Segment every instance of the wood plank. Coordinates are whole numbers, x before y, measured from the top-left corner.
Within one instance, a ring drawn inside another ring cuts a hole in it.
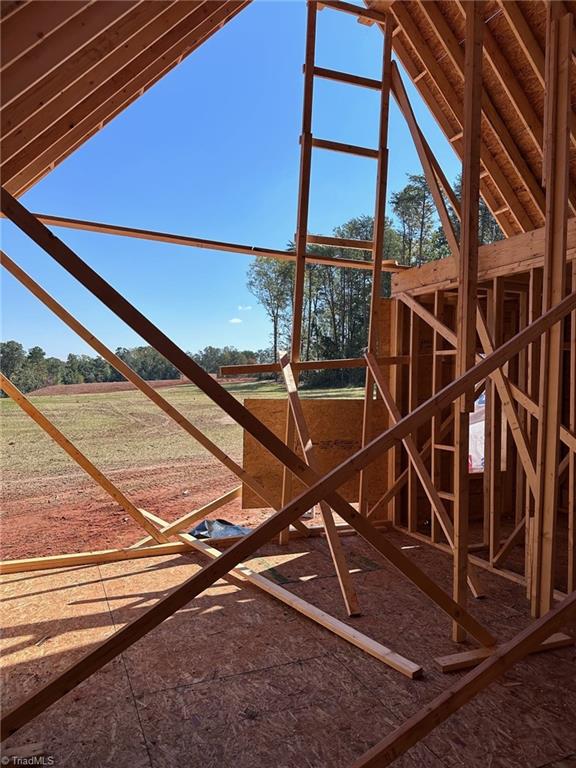
[[[97,118],[110,102],[121,103],[129,92],[139,92],[153,76],[159,66],[164,70],[165,62],[180,55],[186,46],[185,42],[213,25],[222,6],[219,2],[208,2],[196,7],[186,1],[174,9],[166,9],[173,22],[165,32],[161,24],[162,34],[147,35],[152,42],[142,48],[131,45],[129,40],[122,43],[121,51],[126,60],[118,63],[114,73],[97,87],[93,89],[93,72],[89,69],[86,78],[79,80],[79,88],[74,82],[75,103],[70,114],[65,109],[62,115],[58,110],[62,100],[58,98],[54,108],[55,119],[48,119],[46,129],[42,130],[43,118],[40,112],[40,134],[26,136],[33,143],[28,143],[2,163],[2,172],[5,185],[10,183],[17,188],[22,177],[36,173],[38,168],[54,159],[67,146],[101,120]],[[161,11],[162,7],[146,2],[143,7],[133,11],[145,16],[134,23],[135,33],[150,20],[150,16]],[[15,149],[15,142],[7,139],[5,143],[12,147],[11,152]],[[88,57],[88,66],[96,63],[93,57]],[[67,76],[66,83],[73,79]],[[127,38],[132,37],[127,30]],[[190,9],[193,13],[185,14]]]
[[[461,670],[476,666],[486,659],[493,655],[498,647],[491,649],[481,648],[449,655],[438,657],[435,660],[442,672],[447,673]],[[544,652],[574,645],[575,641],[572,636],[562,633],[555,633],[549,637],[539,645],[535,646],[530,652],[532,654]]]
[[[543,642],[576,615],[576,592],[574,592],[548,613],[521,632],[508,642],[500,646],[495,653],[433,700],[363,755],[359,760],[355,762],[353,768],[380,768],[391,764],[460,708]]]
[[[48,5],[42,2],[32,2],[27,4],[17,16],[12,16],[3,21],[0,31],[0,38],[1,42],[0,53],[1,62],[0,71],[14,64],[17,60],[44,41],[65,23],[84,9],[92,0],[54,0]]]
[[[480,173],[482,96],[484,92],[482,68],[483,50],[484,2],[465,2],[466,23],[464,77],[463,141],[464,145],[463,162],[458,296],[456,318],[457,337],[455,370],[456,378],[462,377],[475,364],[478,263],[478,232]],[[474,410],[474,389],[469,389],[461,400],[454,404],[454,451],[453,471],[454,475],[453,598],[460,605],[465,606],[467,601],[469,502],[469,414]],[[463,641],[467,636],[459,623],[454,622],[452,636],[455,641]]]
[[[89,50],[80,51],[66,66],[60,68],[44,79],[30,92],[14,103],[4,121],[6,132],[2,139],[2,162],[5,167],[7,161],[19,153],[33,141],[42,141],[42,148],[50,145],[49,137],[55,134],[46,132],[55,125],[59,126],[56,130],[62,130],[63,120],[69,126],[78,120],[76,107],[111,78],[157,39],[160,29],[163,34],[194,11],[194,6],[187,2],[176,4],[159,0],[149,0],[123,19],[108,33],[95,40],[93,46],[99,48],[101,54],[96,60]],[[23,166],[24,160],[20,159],[19,166]],[[27,157],[20,153],[19,158]]]
[[[133,67],[134,61],[126,68],[117,73],[116,82],[127,74],[126,70],[130,70],[131,76],[130,82],[111,95],[107,93],[105,99],[85,119],[81,120],[23,171],[4,183],[17,195],[21,194],[50,169],[54,167],[140,96],[187,56],[245,7],[250,0],[229,0],[225,3],[217,3],[217,9],[210,13],[209,18],[197,26],[180,29],[185,35],[170,48],[159,51],[156,43],[151,48],[159,53],[156,59],[143,69]],[[166,45],[165,35],[156,42]]]
[[[306,14],[306,45],[305,50],[302,122],[300,138],[300,159],[295,246],[295,256],[296,260],[293,289],[291,338],[290,343],[290,360],[295,363],[299,362],[301,357],[304,298],[304,289],[306,274],[307,241],[310,195],[310,183],[313,139],[312,132],[312,120],[314,85],[314,68],[316,41],[317,7],[316,3],[308,3]],[[289,404],[286,405],[285,443],[292,450],[295,445],[295,423]],[[283,466],[281,507],[292,497],[293,479],[288,467]],[[280,534],[280,543],[287,543],[291,531],[287,526]],[[298,382],[298,373],[295,378],[296,386]]]
[[[215,499],[203,505],[199,508],[180,517],[176,520],[159,528],[166,537],[180,532],[185,528],[196,522],[203,519],[208,515],[237,498],[241,495],[242,485],[237,487]],[[140,548],[150,543],[150,539],[146,537],[130,547],[132,548]]]
[[[487,245],[479,247],[479,281],[483,282],[497,277],[515,274],[542,267],[544,262],[544,227]],[[457,282],[457,265],[452,257],[447,258],[425,264],[417,268],[413,268],[396,273],[392,279],[392,295],[396,296],[400,293],[408,293],[414,295],[455,287]],[[576,217],[571,217],[568,221],[567,248],[567,257],[569,261],[576,260]]]
[[[381,276],[385,238],[387,181],[388,177],[388,146],[389,112],[392,66],[392,38],[394,26],[392,17],[389,13],[385,15],[384,38],[382,55],[379,117],[375,205],[373,222],[372,261],[373,266],[368,321],[368,349],[372,354],[381,355],[381,317],[382,313]],[[374,427],[374,380],[368,368],[365,373],[364,390],[364,409],[362,419],[362,447],[372,438]],[[369,475],[367,471],[361,471],[359,478],[359,511],[366,516],[369,511]]]
[[[287,261],[295,261],[295,252],[201,238],[152,230],[148,230],[97,222],[35,213],[35,217],[44,224],[48,226],[113,235],[136,238],[156,242],[169,243],[188,247],[249,255],[249,256],[271,258]],[[307,262],[324,265],[371,270],[372,266],[371,262],[334,257],[324,257],[312,254],[307,254]]]
[[[85,552],[32,558],[8,560],[0,562],[0,574],[26,573],[36,571],[41,571],[86,565],[94,565],[140,558],[155,557],[190,552],[190,547],[184,542],[169,542],[140,548],[136,551],[127,548]]]
[[[544,312],[559,303],[566,292],[566,252],[569,170],[569,118],[571,106],[570,66],[573,30],[573,17],[569,14],[560,15],[561,8],[553,4],[548,8],[547,25],[547,48],[545,126],[546,141],[545,164],[546,206],[545,250],[542,306]],[[538,433],[537,438],[537,486],[532,533],[534,550],[532,560],[531,609],[533,616],[540,616],[550,609],[553,600],[557,503],[560,420],[561,420],[563,323],[544,334],[541,344]]]
[[[348,615],[355,616],[361,613],[356,592],[354,588],[346,559],[337,531],[332,511],[326,502],[322,501],[319,504],[330,552]],[[314,471],[319,472],[315,449],[308,427],[298,392],[295,376],[288,355],[284,354],[280,359],[282,373],[287,391],[289,404],[303,454],[308,464]]]
[[[340,142],[322,139],[315,137],[312,140],[312,145],[314,148],[321,149],[368,158],[378,159],[378,150],[364,147],[347,143]]]

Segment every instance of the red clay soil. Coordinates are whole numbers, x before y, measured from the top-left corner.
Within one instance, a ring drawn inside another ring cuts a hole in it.
[[[1,529],[0,556],[4,559],[53,555],[129,546],[145,536],[145,532],[89,478],[78,472],[68,476],[40,479],[3,498],[3,506],[7,514]],[[171,521],[220,496],[238,485],[238,481],[228,472],[209,460],[195,460],[157,466],[108,472],[111,480],[124,490],[136,505]],[[215,518],[220,517],[237,524],[255,526],[269,514],[269,510],[240,510],[240,499],[236,499],[208,517]]]
[[[137,389],[133,384],[127,381],[116,381],[114,382],[99,382],[75,384],[63,384],[46,386],[29,393],[29,395],[67,395],[90,394],[96,394],[121,391],[133,390]],[[154,388],[172,387],[184,384],[189,384],[189,379],[183,379],[149,381],[148,384]]]
[[[28,393],[28,396],[63,395],[98,394],[123,391],[136,390],[136,388],[131,382],[125,381],[117,381],[113,382],[99,382],[75,384],[62,384],[43,387]],[[187,378],[183,377],[179,379],[167,380],[151,380],[146,382],[155,389],[166,387],[173,387],[181,385],[189,385],[190,381]],[[234,377],[231,381],[236,384],[256,381],[253,377],[241,378],[243,377]],[[223,383],[229,380],[213,376]]]

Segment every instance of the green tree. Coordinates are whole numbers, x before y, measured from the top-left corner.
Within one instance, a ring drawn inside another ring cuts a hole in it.
[[[4,342],[0,342],[0,369],[6,377],[11,378],[16,370],[23,364],[26,358],[26,354],[22,344],[13,340]]]
[[[281,340],[287,345],[288,339],[281,336],[285,335],[286,323],[291,314],[291,306],[294,271],[294,263],[263,257],[256,257],[249,267],[248,272],[247,287],[263,307],[271,322],[272,326],[271,338],[273,359],[277,360]]]

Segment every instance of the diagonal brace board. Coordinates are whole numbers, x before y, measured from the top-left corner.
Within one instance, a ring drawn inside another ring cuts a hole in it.
[[[352,584],[349,570],[330,507],[325,501],[320,501],[320,508],[329,547],[348,614],[352,616],[361,614],[356,593]],[[314,446],[308,428],[298,391],[293,369],[287,353],[280,356],[280,362],[288,396],[288,400],[297,433],[303,452],[308,464],[314,471],[318,471],[318,465]]]

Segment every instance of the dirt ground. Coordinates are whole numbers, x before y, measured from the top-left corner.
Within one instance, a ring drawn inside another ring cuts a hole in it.
[[[226,470],[177,425],[136,390],[101,392],[100,385],[75,385],[70,389],[48,395],[32,396],[31,400],[64,434],[137,505],[170,521],[218,497],[239,484],[237,478]],[[0,529],[0,554],[3,559],[68,553],[130,545],[142,537],[141,528],[38,427],[15,403],[5,399],[0,401],[0,414],[2,422],[2,523]],[[192,385],[180,384],[162,390],[163,396],[237,461],[241,462],[242,444],[241,429]],[[226,386],[240,401],[247,397],[284,397],[282,387],[270,382],[241,382]],[[270,510],[242,510],[238,498],[212,515],[243,525],[257,525]],[[359,389],[315,390],[309,394],[314,397],[353,397],[361,395]],[[78,387],[94,386],[93,395],[78,391]]]

